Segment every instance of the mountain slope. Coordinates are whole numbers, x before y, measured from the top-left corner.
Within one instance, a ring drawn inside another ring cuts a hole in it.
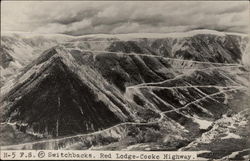
[[[1,45],[0,49],[1,57],[0,61],[1,73],[1,82],[3,83],[13,75],[17,74],[19,70],[20,69],[27,65],[32,61],[38,57],[43,51],[57,45],[59,43],[71,40],[72,38],[73,37],[62,35],[47,35],[27,33],[17,33],[5,32],[1,32]]]
[[[100,94],[96,93],[95,88],[101,88],[99,87],[91,87],[90,82],[86,85],[77,74],[71,71],[65,62],[70,63],[66,58],[57,53],[56,49],[51,49],[43,55],[33,64],[34,66],[27,67],[27,72],[19,78],[25,80],[14,86],[2,99],[10,105],[12,105],[2,109],[7,111],[1,118],[10,122],[18,122],[18,124],[25,124],[29,130],[29,128],[36,133],[39,133],[47,135],[58,136],[83,132],[87,132],[97,130],[126,120],[129,118],[123,112],[128,113],[121,103],[113,104],[108,104],[107,101],[113,96],[103,93]],[[113,103],[118,102],[114,97],[113,99]],[[103,98],[97,98],[99,97],[105,97]]]
[[[133,150],[185,150],[196,149],[210,150],[212,153],[200,155],[209,158],[221,158],[232,153],[232,151],[241,151],[244,139],[236,141],[230,137],[237,135],[244,137],[246,132],[231,135],[232,131],[228,136],[214,135],[218,129],[226,133],[227,127],[218,128],[218,122],[226,122],[225,115],[227,120],[233,119],[239,113],[250,107],[247,101],[249,89],[249,69],[243,62],[243,55],[247,54],[247,49],[248,38],[243,35],[218,33],[205,31],[186,34],[150,35],[97,35],[76,37],[67,42],[60,43],[55,47],[49,49],[26,66],[20,68],[18,75],[5,83],[1,89],[1,124],[9,133],[18,135],[16,142],[12,142],[8,138],[1,143],[4,149],[78,149]],[[233,140],[236,145],[235,148],[223,151],[223,155],[219,155],[205,144],[196,144],[201,138],[211,135],[217,137],[211,140],[216,150],[222,150],[220,146],[224,146],[228,141]],[[5,54],[6,60],[11,61],[11,54]],[[242,115],[242,120],[248,120],[247,115]],[[242,132],[246,127],[240,126]],[[222,140],[223,144],[219,144],[218,140]],[[21,142],[21,138],[28,138]]]

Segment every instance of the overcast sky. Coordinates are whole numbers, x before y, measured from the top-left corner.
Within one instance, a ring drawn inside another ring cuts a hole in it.
[[[94,2],[79,1],[69,2],[65,1],[61,2],[52,1],[54,2],[45,1],[41,2],[37,1],[29,2],[22,1],[18,2],[10,1],[1,2],[1,30],[6,31],[20,31],[44,33],[62,33],[74,35],[79,35],[97,33],[134,33],[143,32],[160,33],[175,32],[206,28],[207,29],[213,29],[221,31],[247,33],[249,29],[249,1],[234,2],[230,1],[220,2],[210,1],[212,2],[186,2],[182,1],[172,2],[168,1],[148,2]]]

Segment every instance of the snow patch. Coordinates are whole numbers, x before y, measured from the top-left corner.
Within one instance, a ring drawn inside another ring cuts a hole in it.
[[[227,36],[226,35],[225,33],[213,30],[207,30],[203,29],[205,30],[196,30],[185,32],[164,33],[138,33],[120,34],[93,34],[89,35],[77,36],[77,38],[113,38],[117,38],[121,40],[125,40],[143,38],[166,38],[171,37],[175,38],[182,37],[191,37],[200,34],[223,36]],[[226,33],[229,34],[231,33]]]
[[[212,126],[210,125],[214,122],[211,121],[203,120],[198,117],[199,116],[194,115],[193,120],[195,123],[199,124],[201,130],[202,129],[206,129],[210,126]]]
[[[124,151],[128,151],[132,150],[136,148],[144,148],[148,147],[148,145],[140,144],[134,144],[136,145],[131,145],[127,147],[124,149],[121,150]]]
[[[240,136],[233,133],[227,133],[227,136],[220,138],[223,139],[230,139],[231,138],[236,139],[240,139],[241,137]]]

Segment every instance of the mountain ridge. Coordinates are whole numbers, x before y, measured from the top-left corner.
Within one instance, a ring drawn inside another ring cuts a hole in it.
[[[141,36],[149,35],[147,36],[153,35],[153,37],[159,36],[161,37],[170,36],[174,36],[174,34],[180,35],[181,36],[185,35],[184,33],[190,34],[189,36],[193,36],[196,34],[208,34],[225,36],[226,34],[229,35],[248,36],[248,34],[246,33],[227,32],[226,32],[214,30],[202,29],[198,29],[196,30],[185,31],[179,32],[161,33],[136,33],[118,34],[94,34],[80,35],[76,36],[65,34],[58,34],[42,33],[30,32],[12,31],[1,31],[2,35],[5,36],[9,34],[20,34],[21,36],[30,35],[43,36],[41,35],[54,36],[61,36],[76,37],[80,38],[81,37],[94,37],[92,36],[103,37],[107,36],[110,37],[107,35],[114,36],[118,36],[119,38],[119,34],[121,36],[129,35],[134,36],[142,35]],[[143,37],[146,38],[148,37]]]

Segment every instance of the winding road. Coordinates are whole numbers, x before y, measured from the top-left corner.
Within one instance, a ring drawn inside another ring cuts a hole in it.
[[[203,93],[204,96],[191,102],[190,102],[183,106],[179,108],[175,108],[175,107],[170,104],[170,106],[172,106],[172,110],[159,112],[160,116],[160,118],[154,121],[145,123],[133,122],[127,122],[121,123],[111,127],[102,130],[87,134],[82,134],[71,136],[61,138],[51,139],[44,140],[26,143],[20,144],[15,145],[1,146],[1,149],[9,149],[11,148],[18,149],[24,146],[50,142],[56,142],[79,137],[91,136],[112,130],[114,128],[125,125],[150,125],[157,124],[163,121],[164,118],[166,113],[175,112],[179,112],[179,110],[187,108],[191,105],[206,99],[224,93],[236,90],[241,90],[246,88],[248,87],[242,86],[223,86],[209,85],[185,86],[163,87],[151,86],[153,85],[160,84],[169,81],[174,80],[180,77],[185,74],[182,74],[172,79],[167,80],[162,82],[150,83],[144,83],[132,86],[127,87],[126,90],[135,89],[145,88],[172,89],[194,88],[215,88],[220,89],[220,91],[209,95]],[[189,60],[185,60],[170,58],[166,58],[159,56],[154,55],[138,54],[133,54],[125,53],[123,54],[129,55],[144,56],[161,58],[175,61],[179,61],[184,62],[184,61],[194,63],[200,63],[214,65],[223,65],[221,66],[214,67],[214,68],[237,67],[242,67],[242,65],[236,64],[228,64],[218,63],[202,62]],[[104,53],[102,52],[111,53],[116,53],[122,54],[118,52],[99,51],[83,50],[80,51],[91,52],[99,52]],[[9,123],[6,122],[1,124],[8,124],[10,125],[14,123]]]

